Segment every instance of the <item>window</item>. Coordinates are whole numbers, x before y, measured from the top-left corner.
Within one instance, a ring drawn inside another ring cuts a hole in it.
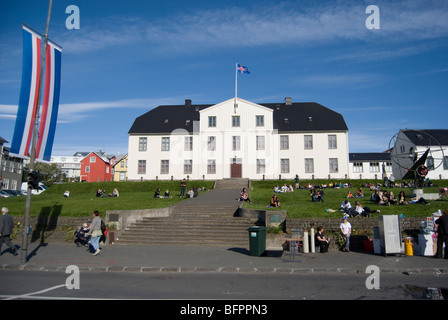
[[[337,139],[336,135],[329,135],[328,138],[328,148],[331,149],[337,149]]]
[[[283,173],[289,173],[289,159],[280,159],[281,169],[280,167],[280,172]]]
[[[257,174],[265,174],[265,159],[258,159],[256,160],[257,162]]]
[[[239,151],[241,147],[240,144],[240,136],[233,136],[232,139],[232,150],[235,151]]]
[[[138,160],[138,174],[146,174],[146,160]]]
[[[369,172],[372,173],[379,173],[380,171],[380,167],[379,162],[370,162]]]
[[[305,173],[314,173],[314,159],[312,158],[305,158]]]
[[[287,135],[281,135],[280,138],[280,150],[289,150],[289,136]]]
[[[353,163],[353,172],[356,173],[363,173],[363,163],[361,162],[356,162],[358,163]]]
[[[390,162],[386,162],[385,165],[385,171],[388,172],[392,172],[392,163]]]
[[[262,115],[257,115],[256,118],[256,127],[264,127],[264,116]]]
[[[192,151],[193,149],[193,137],[185,137],[185,151]]]
[[[169,151],[170,149],[170,138],[168,137],[162,137],[162,141],[161,150],[164,151]]]
[[[208,126],[211,127],[216,127],[216,116],[209,116],[208,119]]]
[[[89,173],[90,172],[90,168],[91,167],[87,166],[85,168],[85,173]]]
[[[147,138],[145,137],[140,137],[139,140],[139,151],[147,151]]]
[[[161,169],[160,173],[163,174],[169,174],[169,160],[161,160]]]
[[[448,156],[444,156],[443,161],[443,170],[448,170]]]
[[[240,127],[240,116],[232,116],[232,127]]]
[[[313,149],[313,136],[311,135],[305,135],[304,138],[304,148],[305,150],[309,150]]]
[[[91,156],[89,160],[91,164],[92,163],[95,163],[96,161],[96,157],[95,156]]]
[[[330,173],[338,173],[338,159],[336,158],[330,158],[329,161],[329,168]]]
[[[208,160],[207,165],[207,174],[216,174],[216,160]]]
[[[256,136],[256,150],[265,150],[265,136]]]
[[[216,137],[214,136],[210,136],[208,137],[207,146],[207,150],[210,151],[215,151],[216,149]]]
[[[192,174],[192,160],[184,160],[184,174]]]
[[[433,170],[434,168],[434,158],[432,156],[428,156],[426,162],[426,166],[428,169],[429,170]]]

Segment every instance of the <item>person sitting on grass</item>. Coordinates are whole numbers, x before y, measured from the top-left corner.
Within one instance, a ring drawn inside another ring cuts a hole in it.
[[[248,198],[248,194],[246,188],[243,188],[240,194],[240,198],[239,201],[242,201],[252,203],[249,197]]]
[[[355,195],[356,198],[363,198],[364,196],[364,195],[361,188],[358,188]]]
[[[270,206],[273,207],[280,207],[280,202],[277,196],[277,195],[274,194],[271,199],[270,202]]]
[[[355,201],[355,210],[357,214],[357,216],[364,217],[370,217],[372,213],[379,213],[382,211],[378,210],[372,210],[368,207],[363,207],[361,203],[359,201]]]
[[[448,199],[448,188],[444,187],[446,188],[440,188],[439,193],[439,197],[441,198],[442,196],[446,196]]]

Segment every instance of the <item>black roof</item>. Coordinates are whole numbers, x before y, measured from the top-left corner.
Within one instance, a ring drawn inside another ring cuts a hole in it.
[[[350,162],[363,161],[389,161],[391,160],[390,155],[391,154],[387,152],[384,152],[380,153],[349,153],[349,160]]]
[[[404,129],[406,130],[401,130],[409,139],[413,143],[418,146],[429,146],[437,144],[437,142],[442,146],[448,146],[448,129],[434,129],[416,130],[412,130]]]
[[[307,102],[305,103],[257,103],[260,105],[269,108],[273,110],[273,122],[274,128],[280,132],[323,131],[348,131],[348,128],[344,120],[342,115],[323,106],[314,102]],[[177,129],[184,129],[191,133],[193,130],[193,121],[199,121],[200,116],[199,111],[214,105],[193,105],[189,102],[184,105],[171,105],[159,106],[136,118],[128,133],[131,134],[168,134]]]

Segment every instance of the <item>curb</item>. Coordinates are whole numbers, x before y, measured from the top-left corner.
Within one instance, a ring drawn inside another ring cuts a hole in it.
[[[319,274],[326,273],[349,274],[365,274],[365,270],[360,270],[352,268],[296,268],[242,267],[178,267],[152,267],[148,266],[144,267],[128,266],[111,266],[109,267],[80,267],[80,272],[105,272],[114,273],[118,272],[141,273],[218,273],[225,274],[238,273],[242,274],[253,273],[296,274]],[[379,271],[386,273],[401,273],[406,275],[419,274],[432,274],[436,276],[444,276],[448,275],[448,268],[408,268],[404,269],[388,268],[384,268]],[[7,270],[57,272],[65,272],[67,267],[47,266],[39,266],[31,264],[5,264],[0,266],[0,270]]]

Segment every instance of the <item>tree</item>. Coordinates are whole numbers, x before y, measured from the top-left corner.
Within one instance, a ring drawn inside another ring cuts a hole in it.
[[[39,172],[40,176],[40,182],[48,186],[50,186],[56,182],[59,182],[66,178],[62,172],[61,168],[56,164],[50,164],[39,162],[35,162],[34,167],[34,171]],[[28,175],[30,171],[28,165],[25,165],[23,172],[22,179],[24,182],[28,181]]]

